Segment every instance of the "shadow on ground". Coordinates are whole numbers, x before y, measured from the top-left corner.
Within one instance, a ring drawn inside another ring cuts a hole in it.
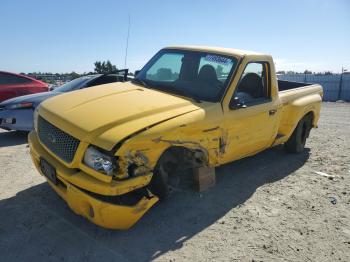
[[[176,193],[168,200],[158,204],[152,209],[131,229],[127,231],[115,231],[102,229],[88,222],[83,218],[72,213],[62,200],[52,191],[46,183],[35,186],[20,192],[14,197],[0,201],[0,252],[2,256],[2,261],[25,260],[34,261],[39,260],[62,261],[92,260],[125,261],[148,261],[157,257],[163,253],[181,248],[183,242],[197,234],[217,221],[232,209],[245,202],[262,185],[280,180],[297,170],[306,162],[309,156],[309,149],[298,155],[288,155],[279,147],[261,153],[254,157],[228,164],[217,169],[217,186],[202,194],[191,192]]]
[[[0,132],[0,147],[3,147],[12,146],[24,144],[28,142],[28,132],[16,131],[3,131],[5,132]]]

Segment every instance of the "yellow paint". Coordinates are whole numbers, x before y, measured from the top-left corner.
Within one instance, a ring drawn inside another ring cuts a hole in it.
[[[65,189],[50,184],[77,214],[83,215],[93,222],[104,227],[122,229],[130,227],[159,199],[155,196],[141,199],[136,206],[118,206],[100,201],[83,192],[79,188],[102,195],[120,195],[148,185],[151,180],[153,170],[163,152],[170,147],[179,146],[202,152],[208,165],[213,167],[254,154],[267,148],[283,143],[289,138],[298,122],[305,114],[312,112],[314,117],[313,126],[317,126],[322,98],[322,89],[318,84],[282,92],[278,92],[274,64],[271,56],[251,52],[232,49],[200,47],[173,47],[194,50],[199,50],[234,56],[241,60],[224,97],[220,103],[211,103],[207,102],[197,103],[185,98],[141,87],[130,83],[115,83],[68,93],[46,100],[39,108],[39,114],[48,121],[81,141],[73,161],[67,164],[42,145],[34,131],[29,134],[29,141],[32,158],[39,171],[39,158],[43,157],[56,168],[59,180],[65,185]],[[245,67],[251,61],[268,61],[271,74],[271,101],[267,103],[235,110],[229,109],[229,103]],[[86,149],[90,144],[114,153],[118,158],[119,170],[113,179],[84,165],[82,160]],[[133,178],[128,178],[128,165],[133,162],[143,166],[144,174]],[[273,116],[269,116],[269,110],[277,110]],[[89,214],[91,207],[94,211],[93,219]],[[147,159],[147,164],[142,164],[143,159],[140,155]],[[119,147],[115,147],[120,142]]]

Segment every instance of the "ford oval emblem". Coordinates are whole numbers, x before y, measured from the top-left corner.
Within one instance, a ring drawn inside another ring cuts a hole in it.
[[[54,144],[55,142],[56,144],[56,138],[52,133],[48,133],[47,137],[50,142]]]

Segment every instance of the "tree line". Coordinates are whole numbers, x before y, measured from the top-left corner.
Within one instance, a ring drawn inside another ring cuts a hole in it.
[[[89,72],[79,73],[73,71],[69,73],[63,73],[41,72],[37,72],[27,73],[27,74],[23,72],[19,74],[30,76],[42,81],[50,84],[54,84],[58,81],[60,80],[66,82],[85,75],[98,74],[104,74],[115,73],[118,69],[116,65],[112,64],[110,60],[106,60],[108,61],[98,61],[94,62],[94,70]],[[129,73],[129,75],[134,75],[131,73]]]

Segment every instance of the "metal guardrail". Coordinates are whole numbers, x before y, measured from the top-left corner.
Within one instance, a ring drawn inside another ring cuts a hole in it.
[[[299,82],[312,83],[316,83],[322,85],[324,90],[324,94],[323,101],[336,101],[341,100],[350,102],[350,74],[341,74],[325,75],[303,74],[296,74],[290,75],[278,75],[278,79],[283,80]]]

